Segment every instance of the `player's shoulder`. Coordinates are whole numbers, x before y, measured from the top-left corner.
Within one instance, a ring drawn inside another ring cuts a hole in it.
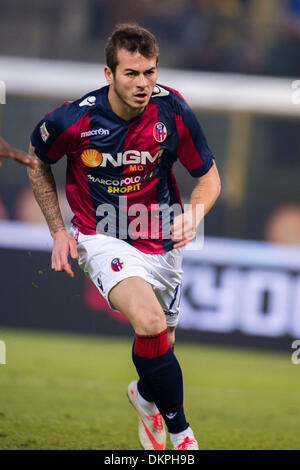
[[[154,101],[159,102],[163,106],[169,106],[173,107],[176,111],[181,110],[179,109],[188,107],[188,105],[181,93],[177,90],[165,85],[157,84],[156,85],[153,90],[151,98]]]
[[[84,127],[87,122],[89,122],[89,114],[100,105],[104,106],[105,101],[105,97],[107,93],[106,87],[104,87],[99,89],[89,92],[74,101],[66,101],[61,105],[49,112],[39,121],[34,130],[32,136],[41,136],[42,140],[49,145],[52,142],[60,136],[63,135],[66,140],[71,139],[78,133],[78,125]]]
[[[87,93],[76,100],[72,102],[72,106],[73,112],[84,113],[88,112],[96,106],[98,107],[105,106],[105,98],[107,94],[108,85],[103,87]]]
[[[61,105],[49,112],[45,116],[45,121],[54,125],[58,128],[63,128],[65,129],[71,126],[76,122],[81,119],[84,115],[89,113],[97,104],[101,104],[103,100],[103,89],[102,88],[89,92],[77,99],[73,101],[66,101]]]

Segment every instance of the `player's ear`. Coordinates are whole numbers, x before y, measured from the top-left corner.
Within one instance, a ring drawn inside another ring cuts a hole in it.
[[[105,66],[104,71],[105,77],[109,85],[112,84],[113,78],[113,74],[111,69],[109,68],[111,67]]]

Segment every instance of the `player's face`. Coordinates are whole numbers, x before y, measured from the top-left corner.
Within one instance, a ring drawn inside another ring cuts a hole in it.
[[[146,58],[138,52],[132,53],[124,49],[118,49],[118,63],[114,75],[108,67],[105,68],[106,77],[110,85],[109,96],[110,103],[112,107],[120,115],[124,114],[130,117],[130,115],[137,115],[142,112],[149,101],[157,79],[157,61],[156,57],[150,58]]]

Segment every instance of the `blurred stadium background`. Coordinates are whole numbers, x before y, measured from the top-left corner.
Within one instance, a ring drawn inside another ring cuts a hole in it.
[[[270,383],[261,382],[250,374],[247,383],[250,389],[256,385],[266,394],[264,403],[268,402],[266,390],[285,390],[286,396],[278,395],[268,416],[279,409],[290,418],[274,427],[266,415],[249,436],[249,448],[287,448],[299,445],[299,439],[282,441],[280,436],[298,436],[295,418],[300,416],[294,404],[295,398],[287,392],[299,385],[299,368],[291,363],[292,343],[300,334],[300,100],[298,91],[300,76],[300,0],[125,0],[51,0],[2,0],[0,7],[0,78],[6,85],[6,104],[0,104],[0,134],[14,146],[26,150],[32,129],[45,113],[67,100],[71,100],[105,84],[103,74],[105,41],[116,23],[134,21],[150,29],[158,38],[161,52],[159,82],[179,90],[194,109],[215,154],[222,181],[222,195],[205,221],[205,245],[201,251],[185,253],[185,277],[182,298],[182,316],[177,337],[187,348],[191,342],[197,357],[211,359],[212,349],[202,349],[205,342],[220,352],[215,364],[228,353],[224,346],[260,348],[262,356],[248,352],[259,375],[270,370]],[[42,350],[37,348],[38,338],[32,331],[50,330],[59,343],[61,332],[117,336],[130,342],[131,328],[117,312],[111,311],[92,285],[74,265],[76,276],[72,281],[67,275],[50,272],[51,241],[41,214],[29,188],[25,168],[6,160],[0,171],[0,338],[7,343],[7,366],[0,366],[0,380],[12,380],[3,387],[10,399],[7,413],[0,409],[0,429],[2,416],[23,408],[11,388],[20,369],[39,376],[40,370],[37,363],[32,373],[30,363]],[[245,399],[237,376],[231,383],[237,395],[226,396],[226,383],[214,383],[215,377],[207,377],[206,387],[213,383],[232,405]],[[69,222],[71,215],[64,197],[65,162],[61,161],[53,169],[57,181],[65,220]],[[184,202],[188,201],[192,181],[184,169],[177,165],[175,170]],[[226,364],[227,370],[240,358],[238,371],[248,367],[245,351],[237,348]],[[219,440],[221,448],[243,448],[242,430],[233,442]],[[20,448],[20,437],[10,440],[2,429],[3,448]],[[199,366],[199,381],[192,386],[195,400],[203,385]],[[275,433],[271,444],[263,439],[264,426]],[[218,421],[206,423],[205,416],[199,416],[213,434],[218,427]],[[277,358],[285,384],[275,382]],[[38,445],[32,436],[27,448],[47,447],[47,439]],[[64,442],[64,448],[78,448],[78,442]],[[210,413],[222,413],[222,408],[211,404]],[[207,437],[206,448],[217,448],[212,439]],[[34,431],[24,422],[24,432],[34,436]],[[29,355],[21,360],[23,342]],[[244,423],[251,417],[238,410]],[[82,446],[97,446],[87,439]],[[224,428],[232,435],[228,419]],[[113,446],[118,437],[113,436],[108,446]],[[59,447],[54,438],[49,447]],[[120,448],[135,448],[124,442]],[[30,329],[30,335],[19,336],[22,332]],[[10,355],[15,361],[10,372]],[[258,407],[255,411],[262,417],[263,413]],[[263,398],[258,393],[257,403]]]

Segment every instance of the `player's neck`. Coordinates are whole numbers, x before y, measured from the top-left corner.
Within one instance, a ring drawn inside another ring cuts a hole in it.
[[[117,116],[126,121],[128,121],[138,116],[143,112],[144,108],[145,107],[141,108],[135,109],[127,105],[114,91],[110,85],[108,92],[108,102],[111,109]]]

